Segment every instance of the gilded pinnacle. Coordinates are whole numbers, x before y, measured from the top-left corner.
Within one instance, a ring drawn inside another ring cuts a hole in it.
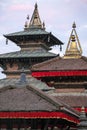
[[[75,21],[72,26],[72,29],[70,37],[68,43],[64,57],[65,58],[81,58],[82,54],[82,50],[79,40],[78,36],[76,32],[76,28],[75,30],[76,26]]]

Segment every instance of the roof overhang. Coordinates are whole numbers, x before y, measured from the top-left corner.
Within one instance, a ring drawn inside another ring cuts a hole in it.
[[[52,34],[47,32],[36,33],[39,31],[37,29],[37,32],[30,33],[27,31],[23,31],[15,33],[9,34],[4,35],[4,37],[5,37],[13,42],[17,43],[15,44],[19,44],[19,43],[24,41],[29,40],[41,39],[42,42],[42,39],[45,43],[46,41],[47,46],[50,47],[56,45],[63,45],[63,42],[61,41],[56,37]]]
[[[54,119],[63,119],[73,123],[77,123],[75,124],[79,123],[79,121],[77,117],[74,117],[66,113],[62,112],[47,112],[45,111],[41,112],[35,111],[37,112],[0,112],[0,119],[16,119],[14,118],[19,119],[19,118],[24,119],[44,119],[42,118],[47,119],[49,118]]]

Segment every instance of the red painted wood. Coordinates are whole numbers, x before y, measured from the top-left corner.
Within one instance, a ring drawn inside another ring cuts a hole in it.
[[[77,123],[80,121],[75,117],[73,117],[65,113],[61,112],[0,112],[0,119],[5,118],[5,119],[8,118],[12,119],[13,118],[23,118],[28,119],[31,118],[29,119],[42,118],[59,118],[67,120],[71,122]]]
[[[62,77],[67,76],[87,76],[87,71],[86,70],[84,71],[49,71],[45,72],[47,71],[41,72],[32,72],[32,76],[37,77],[45,77],[50,76],[48,77],[59,76],[64,76]]]

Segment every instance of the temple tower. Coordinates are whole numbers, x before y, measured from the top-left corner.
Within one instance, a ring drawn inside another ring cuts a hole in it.
[[[37,63],[39,63],[46,60],[56,57],[56,54],[54,54],[48,51],[52,48],[49,48],[54,45],[60,45],[60,47],[63,43],[58,39],[51,33],[46,31],[45,28],[45,23],[42,23],[39,15],[38,6],[36,2],[35,6],[34,11],[30,20],[29,19],[29,14],[27,17],[27,21],[25,23],[24,30],[19,32],[12,33],[4,35],[8,41],[9,40],[10,40],[18,45],[21,49],[20,51],[4,54],[0,55],[0,64],[3,69],[4,69],[3,73],[6,74],[7,78],[12,78],[19,77],[20,73],[23,68],[28,77],[30,72],[31,66]]]

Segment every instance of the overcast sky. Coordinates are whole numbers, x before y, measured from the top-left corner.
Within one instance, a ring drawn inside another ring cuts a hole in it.
[[[72,28],[72,24],[75,20],[77,26],[76,30],[82,47],[83,53],[83,55],[87,56],[87,0],[0,0],[0,54],[3,53],[11,52],[13,51],[20,50],[20,48],[18,47],[13,43],[9,41],[7,46],[6,44],[6,40],[3,36],[3,34],[6,34],[14,32],[21,31],[24,29],[24,25],[26,20],[27,13],[28,15],[29,13],[30,19],[33,12],[35,3],[37,2],[40,16],[41,17],[41,21],[44,21],[46,26],[46,30],[49,32],[51,32],[64,43],[62,54],[64,54],[66,46],[67,45],[70,34]],[[52,52],[59,53],[59,50],[55,47]],[[1,73],[1,77],[3,77],[3,76]]]

